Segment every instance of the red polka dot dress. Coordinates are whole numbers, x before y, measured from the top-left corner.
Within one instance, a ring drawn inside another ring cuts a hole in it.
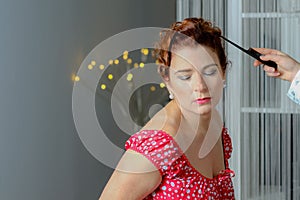
[[[131,149],[143,155],[154,164],[162,175],[162,182],[154,191],[145,198],[145,200],[182,200],[191,199],[195,200],[204,199],[216,199],[221,200],[234,199],[234,191],[231,177],[234,176],[234,172],[228,168],[228,160],[231,156],[232,148],[231,139],[227,132],[227,129],[223,128],[222,132],[223,148],[225,163],[225,170],[223,170],[216,176],[212,178],[208,178],[204,176],[191,165],[187,158],[173,138],[173,137],[162,130],[143,130],[131,136],[125,145],[126,150]]]

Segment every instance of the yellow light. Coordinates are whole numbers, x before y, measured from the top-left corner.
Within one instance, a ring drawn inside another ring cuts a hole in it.
[[[104,90],[106,89],[106,85],[105,84],[101,84],[101,89]]]
[[[119,60],[117,59],[115,59],[114,62],[114,64],[117,64],[115,65],[119,64]]]
[[[91,65],[95,66],[96,64],[96,62],[95,61],[91,61]]]
[[[113,75],[112,74],[108,74],[108,79],[111,80],[113,79]]]
[[[139,64],[140,68],[143,68],[144,67],[144,63],[142,62]]]
[[[151,86],[150,89],[150,91],[154,92],[156,90],[155,86]]]
[[[75,76],[74,81],[76,82],[80,81],[80,77],[79,76]]]
[[[134,63],[134,68],[138,68],[139,64],[138,63]]]
[[[163,88],[165,87],[165,84],[164,83],[160,83],[160,87]]]
[[[124,55],[128,55],[128,51],[124,51],[123,54]]]
[[[114,61],[113,60],[109,60],[109,64],[112,65]]]
[[[141,51],[141,53],[144,53],[144,48],[142,48]]]
[[[149,54],[149,50],[148,49],[144,49],[143,52],[144,55],[148,55]]]
[[[99,69],[103,70],[105,67],[102,63],[99,67]]]
[[[132,63],[132,59],[130,57],[127,61],[128,64],[131,64]]]
[[[89,64],[88,67],[89,70],[92,70],[93,69],[93,65]]]
[[[133,76],[133,74],[129,73],[127,76],[127,80],[130,81],[132,80]]]
[[[127,60],[128,58],[128,54],[124,54],[123,57],[124,60]]]

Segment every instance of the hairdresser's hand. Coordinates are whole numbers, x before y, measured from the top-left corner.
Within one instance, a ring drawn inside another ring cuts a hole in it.
[[[257,51],[264,55],[260,57],[261,59],[266,61],[270,60],[275,62],[278,66],[277,71],[273,68],[266,65],[264,65],[264,70],[268,76],[279,78],[285,80],[292,82],[295,76],[300,69],[300,63],[295,60],[288,55],[280,51],[274,49],[262,48],[253,48]],[[262,63],[257,60],[254,61],[254,66],[258,66],[262,64]]]

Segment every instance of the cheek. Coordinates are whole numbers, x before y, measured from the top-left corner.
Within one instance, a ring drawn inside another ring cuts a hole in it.
[[[205,82],[209,90],[213,91],[214,90],[220,87],[223,87],[223,81],[221,77],[219,76],[215,76],[211,77],[208,77],[204,79]]]
[[[185,83],[186,84],[182,83],[176,83],[176,85],[174,85],[173,90],[175,94],[180,95],[181,95],[181,96],[186,94],[191,93],[192,90],[190,85]]]
[[[222,97],[223,91],[223,80],[220,78],[216,78],[214,79],[210,79],[207,83],[210,95],[211,95],[212,98],[213,96],[213,105],[217,105]]]
[[[176,77],[174,77],[170,76],[169,87],[173,92],[176,95],[180,95],[188,93],[192,90],[191,86],[189,82],[180,80]]]

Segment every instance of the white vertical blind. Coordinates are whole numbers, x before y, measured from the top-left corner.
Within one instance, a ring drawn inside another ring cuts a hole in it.
[[[243,90],[243,94],[240,99],[241,103],[241,124],[243,137],[241,138],[243,157],[251,159],[244,159],[241,156],[241,195],[242,199],[300,199],[299,186],[299,163],[300,157],[296,150],[295,146],[299,146],[299,131],[296,127],[300,127],[299,114],[299,108],[293,102],[288,99],[286,95],[290,83],[267,77],[262,70],[248,67],[252,65],[253,59],[243,55],[241,64],[243,67],[243,82],[241,83]],[[298,16],[293,10],[292,1],[285,1],[269,0],[263,1],[243,0],[242,5],[242,29],[240,33],[242,37],[240,44],[245,47],[266,47],[279,49],[299,59],[299,48],[295,46],[300,44],[297,34],[299,27]]]
[[[295,104],[286,96],[290,83],[267,77],[261,68],[252,67],[253,59],[241,52],[231,45],[227,45],[228,58],[232,61],[232,66],[227,76],[227,88],[225,101],[226,123],[232,136],[234,149],[231,164],[236,173],[234,180],[235,188],[236,199],[284,199],[289,200],[300,199],[300,107]],[[177,9],[177,16],[196,16],[211,20],[225,31],[225,35],[245,48],[254,47],[265,47],[278,49],[287,53],[296,59],[300,61],[300,1],[294,0],[267,0],[263,1],[257,0],[230,0],[226,1],[210,0],[188,0],[182,1],[178,0],[177,3],[185,3],[184,15],[182,14],[183,10]]]

